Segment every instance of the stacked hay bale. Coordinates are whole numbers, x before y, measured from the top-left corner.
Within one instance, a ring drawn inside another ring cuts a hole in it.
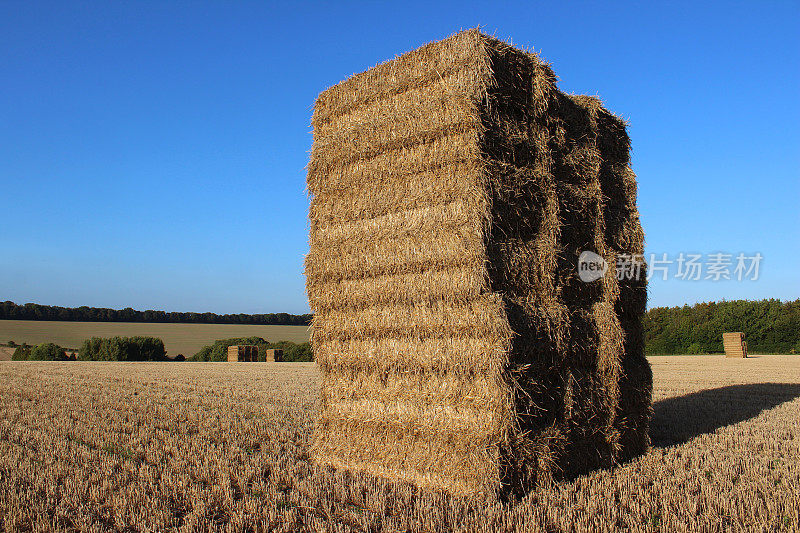
[[[254,345],[233,345],[228,347],[227,354],[227,362],[254,362],[258,361],[258,346]]]
[[[283,349],[265,349],[265,362],[279,362],[283,361]]]
[[[313,118],[314,140],[308,172],[310,195],[310,252],[306,260],[307,291],[314,314],[311,344],[323,374],[321,411],[311,449],[318,464],[360,471],[456,493],[493,493],[501,489],[523,492],[544,480],[610,465],[647,449],[652,373],[643,354],[642,317],[646,300],[645,278],[617,280],[613,267],[598,281],[586,283],[577,278],[577,255],[590,249],[614,265],[619,254],[642,254],[643,236],[636,206],[636,179],[629,167],[629,143],[624,124],[593,98],[560,93],[552,69],[536,57],[471,29],[396,58],[324,91],[316,102]]]
[[[723,344],[726,357],[741,358],[747,358],[747,347],[743,332],[725,332],[723,335]]]
[[[239,362],[239,346],[229,346],[227,350],[227,362]]]

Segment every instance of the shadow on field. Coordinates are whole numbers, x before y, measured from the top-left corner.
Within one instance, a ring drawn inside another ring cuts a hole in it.
[[[655,447],[663,447],[682,444],[700,435],[713,432],[719,428],[754,418],[763,411],[800,397],[800,384],[764,383],[758,384],[735,385],[701,391],[683,396],[654,402],[654,412],[650,428],[651,443]]]

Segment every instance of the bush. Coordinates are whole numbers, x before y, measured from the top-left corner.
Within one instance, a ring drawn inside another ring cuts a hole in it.
[[[85,340],[79,349],[78,356],[78,360],[108,360],[103,358],[104,353],[103,346],[103,338],[93,337],[92,338]]]
[[[16,348],[12,355],[12,361],[24,361],[29,360],[30,349],[27,345],[23,344],[23,345],[16,347]]]
[[[174,359],[173,357],[173,361],[178,362],[182,362],[186,360],[185,356],[182,354],[178,354]]]
[[[12,356],[12,360],[17,361],[65,361],[70,360],[66,353],[65,349],[53,343],[44,343],[31,347],[25,344],[17,346]]]
[[[44,343],[36,346],[32,349],[29,356],[29,360],[48,361],[63,361],[68,360],[65,349],[53,343]]]
[[[195,361],[204,362],[211,361],[211,353],[213,346],[207,345],[202,348],[194,355],[189,358],[190,361]]]
[[[9,347],[16,347],[17,345],[13,340],[9,340],[7,344],[8,344]]]
[[[703,349],[703,346],[699,343],[693,343],[691,344],[690,344],[687,350],[687,354],[695,355],[708,353]]]
[[[95,337],[85,340],[79,351],[79,360],[105,361],[166,361],[166,351],[162,340],[154,337],[118,337],[102,338]]]

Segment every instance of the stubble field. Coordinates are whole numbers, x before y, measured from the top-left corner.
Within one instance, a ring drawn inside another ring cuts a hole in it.
[[[652,449],[643,457],[615,468],[545,487],[517,502],[473,501],[436,494],[419,494],[410,487],[373,478],[319,470],[309,462],[307,441],[312,429],[320,377],[312,363],[66,363],[0,362],[0,528],[10,531],[35,530],[327,531],[613,531],[623,529],[638,531],[797,531],[800,526],[800,465],[800,356],[763,356],[740,361],[717,356],[651,357],[655,380]]]

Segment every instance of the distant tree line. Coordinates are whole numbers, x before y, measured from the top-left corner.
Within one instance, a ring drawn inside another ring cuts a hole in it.
[[[659,307],[648,310],[644,319],[646,353],[651,355],[662,354],[682,354],[722,353],[722,333],[729,331],[744,331],[750,353],[800,353],[800,299],[786,302],[775,299],[756,301],[741,300],[703,303],[689,306],[667,308]],[[245,314],[219,315],[212,313],[183,313],[156,311],[117,310],[85,307],[67,308],[29,304],[22,306],[7,301],[0,304],[0,319],[117,322],[207,323],[232,324],[285,325],[309,325],[312,315],[291,315],[286,313],[249,315]],[[298,344],[285,341],[272,343],[260,337],[221,339],[202,349],[189,359],[196,361],[227,361],[227,347],[236,344],[254,344],[259,346],[259,356],[262,361],[267,348],[283,348],[285,361],[312,361],[311,343]],[[112,343],[112,339],[88,339],[80,350],[88,355],[81,359],[104,360],[164,360],[158,348],[135,348],[122,348],[119,340]],[[17,355],[19,360],[28,360],[36,347],[22,346]],[[49,358],[54,352],[52,346],[38,350],[35,357]],[[107,344],[97,344],[101,340]]]
[[[189,361],[206,362],[227,362],[227,348],[236,345],[254,345],[258,347],[258,361],[262,362],[266,361],[266,349],[283,349],[284,362],[308,362],[313,361],[313,357],[310,343],[295,343],[288,341],[281,341],[272,343],[260,337],[249,337],[245,338],[234,338],[217,340],[211,345],[204,346],[196,354],[189,358]]]
[[[250,314],[232,314],[220,315],[213,313],[179,312],[170,312],[150,310],[140,311],[129,308],[119,310],[103,308],[86,307],[70,308],[41,305],[33,303],[18,305],[11,301],[5,301],[0,306],[0,319],[13,320],[42,320],[65,321],[108,322],[176,323],[230,324],[275,325],[309,325],[312,314],[296,315],[284,313]]]
[[[167,360],[165,347],[163,341],[157,338],[140,336],[130,337],[117,337],[103,338],[93,337],[84,341],[78,352],[78,359],[85,361],[163,361]]]
[[[695,354],[723,352],[722,332],[744,331],[749,353],[800,353],[800,299],[786,302],[775,299],[757,301],[740,300],[704,303],[688,306],[667,308],[663,307],[649,309],[644,320],[646,354]]]

